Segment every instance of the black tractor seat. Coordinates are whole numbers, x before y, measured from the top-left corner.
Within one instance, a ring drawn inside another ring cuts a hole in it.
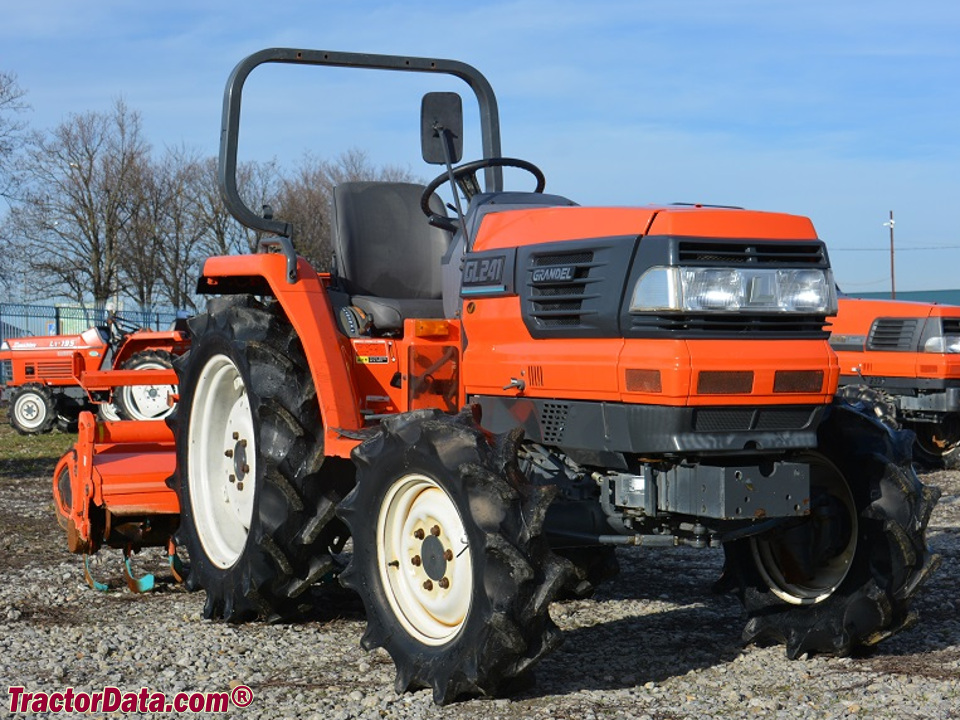
[[[451,235],[448,231],[431,226],[420,208],[420,198],[425,186],[412,183],[384,182],[347,182],[334,188],[333,197],[334,213],[333,240],[337,276],[342,290],[348,294],[352,303],[371,317],[375,328],[382,331],[400,330],[406,318],[439,318],[444,316],[441,289],[441,260],[449,248]],[[434,194],[430,206],[439,214],[446,214],[442,201]]]

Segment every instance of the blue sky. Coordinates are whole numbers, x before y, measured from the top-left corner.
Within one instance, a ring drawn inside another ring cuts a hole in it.
[[[142,114],[146,136],[157,149],[183,144],[210,156],[217,153],[223,85],[235,62],[263,47],[280,46],[454,58],[473,64],[489,78],[499,97],[504,153],[532,160],[545,170],[549,189],[585,204],[627,205],[680,201],[738,205],[810,215],[829,248],[840,286],[854,293],[889,289],[888,211],[895,211],[897,290],[959,287],[960,241],[956,213],[960,202],[960,3],[943,0],[808,0],[804,2],[680,0],[587,3],[568,0],[504,0],[468,3],[403,1],[171,0],[151,4],[126,0],[45,0],[28,4],[6,0],[0,32],[0,69],[16,74],[33,109],[28,118],[34,128],[53,127],[74,113],[108,110],[118,96]],[[428,179],[436,173],[419,159],[417,120],[420,93],[430,89],[464,89],[457,81],[439,84],[389,73],[269,67],[254,72],[246,92],[240,157],[292,162],[308,149],[321,158],[359,147],[377,164],[399,164]]]

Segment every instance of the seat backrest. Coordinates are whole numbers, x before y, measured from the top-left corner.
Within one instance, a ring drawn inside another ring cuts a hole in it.
[[[431,226],[420,208],[420,200],[424,186],[411,183],[381,182],[349,182],[336,186],[333,193],[334,219],[332,236],[336,261],[336,270],[345,291],[352,295],[368,295],[387,298],[441,298],[441,259],[449,247],[451,236],[447,231]],[[445,214],[442,201],[435,194],[430,203],[435,212]]]

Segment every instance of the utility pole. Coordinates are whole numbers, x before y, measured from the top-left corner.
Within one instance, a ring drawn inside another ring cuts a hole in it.
[[[894,246],[894,229],[895,223],[893,210],[889,211],[889,220],[882,224],[886,227],[889,227],[890,245],[890,267],[891,289],[891,299],[896,299],[895,280]]]

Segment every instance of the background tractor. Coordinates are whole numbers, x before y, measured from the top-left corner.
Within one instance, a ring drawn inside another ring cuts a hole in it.
[[[205,617],[237,621],[294,617],[317,600],[312,588],[335,577],[359,594],[368,615],[363,647],[384,647],[395,661],[397,691],[427,686],[440,704],[466,694],[504,692],[561,641],[547,608],[556,597],[588,591],[614,571],[616,546],[725,548],[725,586],[735,589],[746,612],[745,640],[783,642],[790,657],[817,652],[847,654],[910,625],[911,599],[938,561],[927,552],[923,534],[938,492],[921,484],[909,462],[910,435],[891,431],[858,406],[834,401],[839,369],[824,326],[837,307],[827,250],[806,217],[704,206],[586,207],[545,191],[545,175],[529,161],[502,156],[496,98],[487,80],[472,66],[447,60],[272,48],[247,57],[233,70],[225,91],[219,174],[223,199],[237,220],[268,235],[260,254],[207,259],[197,289],[211,296],[206,312],[189,320],[191,348],[175,361],[181,397],[169,423],[176,443],[136,449],[175,461],[171,484],[180,505],[178,538],[189,554],[188,586],[206,591]],[[462,102],[455,93],[429,93],[420,104],[423,160],[445,170],[426,186],[403,183],[345,183],[334,190],[335,273],[319,273],[295,252],[296,228],[250,209],[238,194],[236,172],[242,91],[248,75],[264,62],[455,76],[467,83],[477,100],[483,157],[462,165]],[[517,167],[531,175],[533,191],[503,190],[502,167]],[[453,190],[452,217],[436,192],[447,183]]]
[[[832,331],[830,343],[841,361],[840,394],[849,398],[864,398],[879,409],[887,422],[911,429],[916,435],[914,457],[928,466],[954,468],[960,466],[960,307],[928,303],[840,297],[838,314],[831,319]]]
[[[82,374],[113,369],[136,370],[158,370],[171,368],[173,357],[183,352],[189,344],[186,333],[181,329],[166,331],[150,331],[130,326],[115,316],[110,316],[107,325],[92,327],[77,335],[35,336],[7,339],[0,346],[0,361],[10,362],[10,374],[5,395],[9,402],[9,421],[20,434],[36,434],[48,432],[57,424],[63,429],[73,428],[81,411],[96,409],[81,382]],[[138,420],[163,418],[172,411],[167,398],[176,388],[154,385],[128,385],[118,389],[116,396],[97,397],[101,412],[107,420],[128,419]]]

